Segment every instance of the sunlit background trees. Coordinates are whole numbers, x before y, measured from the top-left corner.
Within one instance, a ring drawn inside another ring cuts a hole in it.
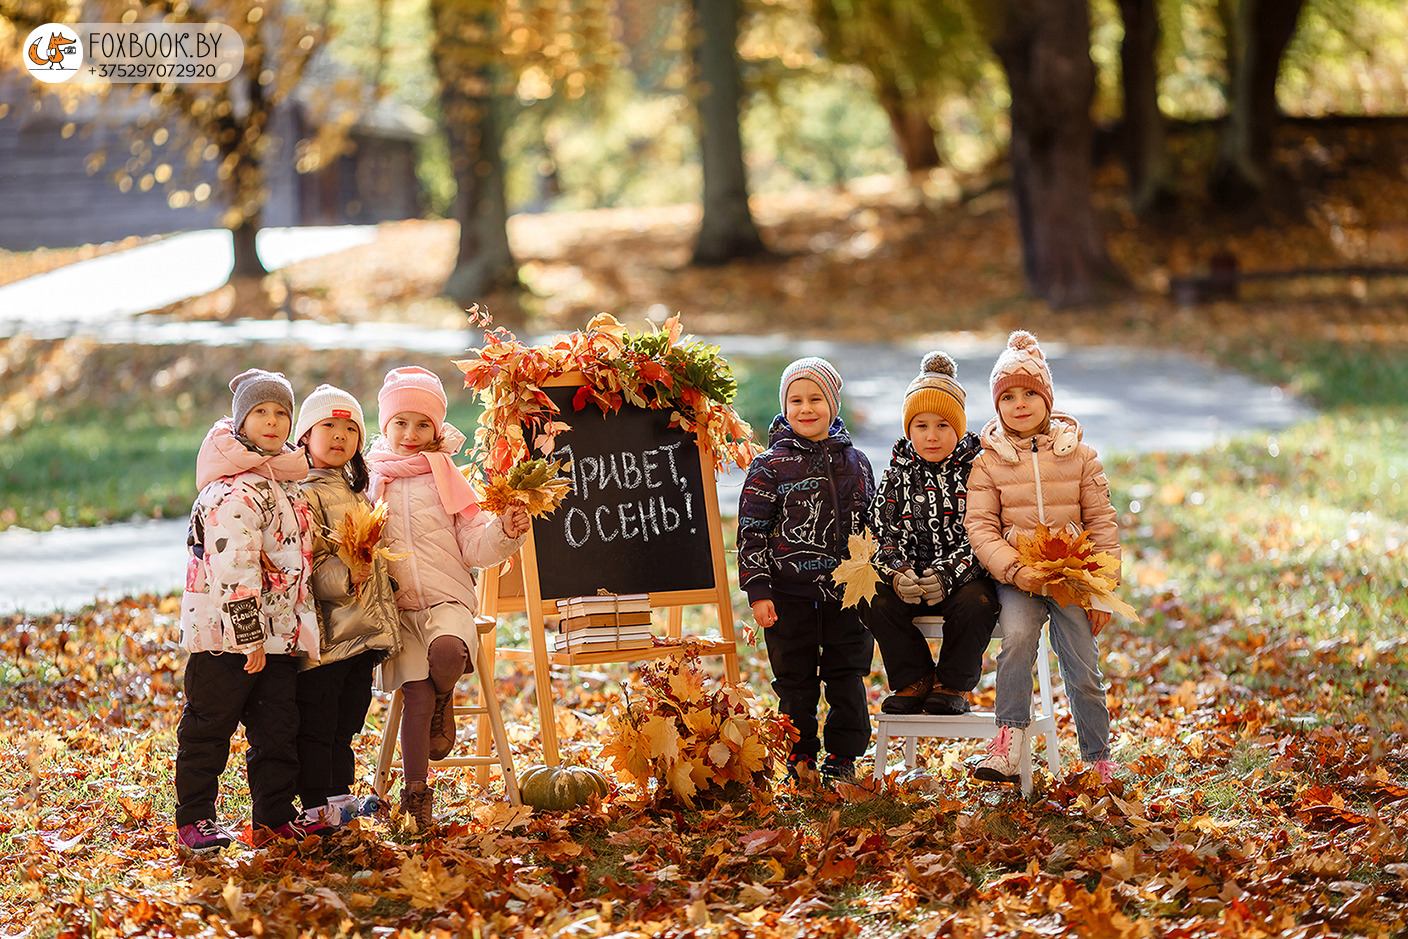
[[[0,0],[0,55],[5,56],[0,134],[53,94],[74,111],[91,91],[24,81],[18,45],[30,28],[47,21],[206,19],[233,23],[245,37],[245,70],[230,86],[113,86],[107,99],[141,103],[124,152],[94,147],[90,171],[120,187],[165,187],[173,205],[219,205],[216,220],[236,234],[236,275],[261,273],[250,245],[272,192],[263,172],[270,160],[293,160],[299,173],[316,172],[353,148],[356,115],[391,100],[430,120],[416,155],[422,213],[460,222],[459,254],[444,291],[464,301],[516,281],[516,268],[504,225],[513,212],[688,203],[702,208],[694,262],[715,264],[767,250],[749,210],[749,195],[845,184],[876,174],[901,175],[926,195],[964,193],[1006,178],[1021,234],[1026,278],[1033,293],[1061,306],[1118,295],[1125,280],[1105,254],[1099,220],[1089,205],[1090,174],[1104,152],[1120,154],[1133,213],[1151,225],[1172,207],[1193,202],[1214,213],[1255,213],[1282,198],[1270,146],[1281,116],[1401,116],[1408,107],[1408,10],[1392,0],[1034,0],[1022,3],[969,0],[495,0],[167,0],[150,4],[129,0]],[[1174,151],[1175,137],[1200,126],[1216,144]],[[180,167],[207,165],[219,185],[191,185]],[[305,103],[305,120],[279,123],[278,112],[296,98]]]

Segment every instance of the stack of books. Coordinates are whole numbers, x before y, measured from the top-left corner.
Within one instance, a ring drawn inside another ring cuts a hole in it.
[[[559,615],[558,633],[554,638],[554,651],[586,652],[625,651],[652,647],[654,634],[651,629],[651,612],[648,594],[623,594],[573,597],[556,601]]]

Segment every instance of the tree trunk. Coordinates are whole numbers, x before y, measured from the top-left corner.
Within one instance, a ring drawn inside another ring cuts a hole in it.
[[[692,262],[697,265],[717,265],[738,258],[766,253],[749,208],[747,176],[743,156],[739,122],[741,80],[736,50],[738,27],[738,0],[692,0],[697,38],[694,48],[696,74],[700,89],[698,105],[703,179],[702,220]]]
[[[932,102],[924,98],[906,97],[898,89],[887,83],[878,92],[879,102],[889,118],[899,151],[908,172],[912,174],[927,172],[939,166],[941,161],[937,146],[935,132],[930,120],[933,111]]]
[[[1174,195],[1164,121],[1158,105],[1156,54],[1160,31],[1156,0],[1119,0],[1125,30],[1121,51],[1124,110],[1124,153],[1132,205],[1139,215],[1172,200]]]
[[[1089,54],[1089,20],[1086,0],[1010,0],[998,22],[992,45],[1005,69],[1011,91],[1011,159],[1013,196],[1022,246],[1024,270],[1031,291],[1057,308],[1099,301],[1125,280],[1109,257],[1096,226],[1091,196],[1093,123],[1090,113],[1096,71]]]
[[[271,115],[264,88],[259,79],[265,59],[261,54],[251,63],[253,67],[243,80],[249,100],[248,114],[242,119],[229,111],[219,123],[218,141],[223,164],[229,163],[234,165],[225,183],[226,198],[239,219],[232,227],[233,265],[230,280],[265,277],[268,273],[256,250],[257,235],[262,226],[262,205],[265,198],[263,165],[264,137]]]
[[[1219,201],[1232,207],[1243,207],[1257,200],[1267,185],[1274,131],[1280,116],[1275,94],[1281,59],[1295,31],[1303,0],[1242,0],[1236,9],[1235,29],[1228,38],[1228,57],[1231,80],[1227,117],[1220,136],[1218,160],[1212,174],[1210,188]]]
[[[257,253],[256,244],[257,235],[262,226],[261,214],[257,211],[246,215],[232,230],[233,264],[230,279],[243,278],[262,278],[269,273]]]
[[[509,246],[501,140],[495,112],[494,61],[498,54],[492,40],[495,31],[493,7],[489,4],[431,0],[431,13],[436,36],[432,51],[456,191],[453,214],[461,229],[455,266],[443,288],[443,294],[460,303],[473,303],[494,289],[513,287],[517,281],[517,268]]]

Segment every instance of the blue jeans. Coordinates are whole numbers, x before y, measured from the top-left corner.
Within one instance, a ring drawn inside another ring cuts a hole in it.
[[[1050,620],[1050,635],[1074,719],[1082,761],[1093,762],[1109,758],[1109,716],[1095,638],[1086,612],[1076,605],[1062,606],[1049,597],[1033,595],[1008,584],[996,585],[1001,606],[998,621],[1004,635],[996,667],[996,724],[1024,729],[1031,723],[1032,679],[1042,630]]]

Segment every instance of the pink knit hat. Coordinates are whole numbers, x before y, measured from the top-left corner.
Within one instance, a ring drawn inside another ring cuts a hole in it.
[[[1053,383],[1045,357],[1037,342],[1036,337],[1024,330],[1015,330],[1009,337],[1007,347],[999,356],[990,375],[991,392],[995,408],[1002,394],[1013,387],[1027,388],[1036,392],[1043,397],[1049,413],[1053,406]]]
[[[397,413],[410,412],[422,414],[430,418],[438,430],[445,420],[448,402],[441,380],[435,373],[421,367],[410,366],[392,369],[386,375],[378,396],[380,430],[384,433],[389,422]]]

